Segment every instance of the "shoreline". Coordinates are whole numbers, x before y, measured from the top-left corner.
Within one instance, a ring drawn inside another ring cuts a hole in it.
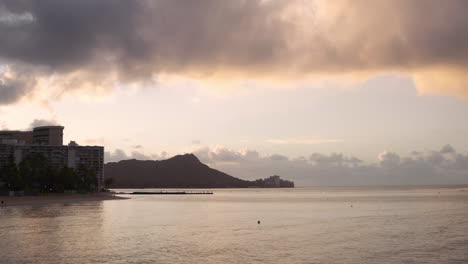
[[[115,200],[130,199],[124,197],[116,196],[116,192],[99,192],[101,193],[79,194],[52,194],[33,196],[16,196],[12,197],[8,196],[0,196],[0,200],[4,201],[6,206],[0,208],[7,208],[13,206],[44,206],[56,204],[64,204],[85,202],[96,201]]]

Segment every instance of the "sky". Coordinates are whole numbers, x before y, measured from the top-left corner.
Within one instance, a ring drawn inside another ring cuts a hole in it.
[[[347,185],[468,184],[468,124],[465,117],[468,112],[468,79],[465,74],[468,66],[468,2],[462,0],[440,1],[366,0],[236,0],[228,1],[206,0],[135,0],[81,0],[2,0],[0,7],[0,129],[28,129],[38,125],[59,124],[65,126],[65,142],[73,140],[83,145],[104,145],[106,150],[106,162],[132,158],[162,160],[178,154],[195,153],[202,162],[240,178],[253,179],[277,174],[295,181],[300,186]]]

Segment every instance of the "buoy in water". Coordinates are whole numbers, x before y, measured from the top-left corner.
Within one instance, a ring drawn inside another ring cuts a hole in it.
[[[259,219],[257,222],[259,225],[261,223]]]

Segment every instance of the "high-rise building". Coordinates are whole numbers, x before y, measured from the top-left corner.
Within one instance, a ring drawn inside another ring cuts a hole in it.
[[[41,145],[62,146],[63,144],[63,133],[64,127],[62,126],[40,126],[42,127],[37,127],[33,129],[33,139],[32,143],[35,144]]]
[[[0,168],[6,165],[12,157],[17,166],[27,155],[34,153],[39,153],[46,157],[52,165],[57,168],[67,167],[77,169],[83,166],[96,172],[98,185],[98,189],[104,188],[104,147],[100,146],[80,146],[73,141],[67,145],[63,146],[63,126],[34,127],[33,131],[0,131]]]
[[[12,140],[17,140],[19,144],[32,144],[33,142],[33,131],[15,131],[3,130],[5,131],[0,131],[0,139],[5,140],[9,139]]]

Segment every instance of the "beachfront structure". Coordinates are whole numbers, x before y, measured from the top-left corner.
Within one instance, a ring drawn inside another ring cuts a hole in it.
[[[64,127],[60,126],[35,127],[32,131],[0,131],[0,168],[6,165],[12,157],[17,165],[29,154],[39,153],[46,157],[52,165],[57,168],[67,167],[77,169],[83,166],[96,172],[98,185],[98,189],[104,188],[104,147],[100,146],[80,146],[73,141],[67,145],[63,145],[63,131]]]

